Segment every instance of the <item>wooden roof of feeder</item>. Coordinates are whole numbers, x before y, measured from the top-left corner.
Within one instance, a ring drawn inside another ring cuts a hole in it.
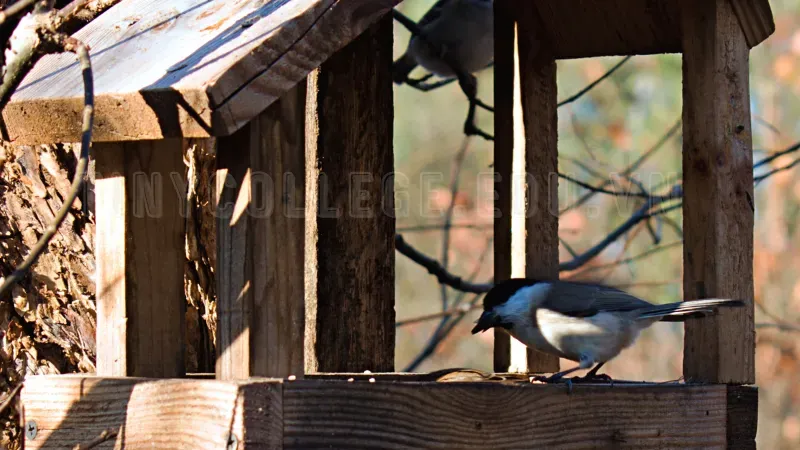
[[[74,35],[90,47],[95,87],[96,112],[93,141],[115,141],[227,135],[241,127],[390,10],[398,0],[124,0],[88,24]],[[43,57],[25,78],[3,112],[11,141],[22,143],[79,142],[83,97],[83,87],[78,64],[71,53]]]
[[[114,141],[227,135],[241,127],[389,10],[398,0],[264,0],[260,1],[188,0],[123,0],[74,35],[91,47],[96,99],[94,141]],[[673,53],[681,51],[680,0],[551,0],[535,2],[544,38],[550,42],[558,59],[635,54]],[[17,143],[73,142],[79,140],[83,90],[78,65],[72,54],[44,56],[24,80],[3,112],[10,138]],[[750,47],[759,44],[775,30],[768,0],[731,0]]]

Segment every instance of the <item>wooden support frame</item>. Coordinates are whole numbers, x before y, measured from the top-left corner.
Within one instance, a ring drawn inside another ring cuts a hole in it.
[[[26,424],[37,429],[33,439],[26,439],[26,449],[72,446],[89,441],[107,430],[119,432],[111,441],[114,447],[190,449],[219,448],[305,448],[316,447],[351,448],[355,443],[364,448],[508,448],[601,447],[656,448],[671,447],[752,448],[755,436],[756,389],[721,385],[575,385],[569,394],[565,386],[494,382],[391,381],[380,374],[373,374],[374,381],[254,379],[236,382],[209,380],[151,380],[136,378],[106,378],[66,375],[29,377],[22,392]],[[749,425],[739,422],[732,435],[730,418],[750,418]]]
[[[186,168],[183,162],[184,139],[95,144],[92,149],[96,164],[96,185],[97,329],[97,372],[102,375],[115,376],[177,377],[184,375],[184,320],[185,302],[183,288],[185,257],[184,253],[185,205]]]
[[[730,0],[683,1],[683,127],[684,295],[686,299],[723,297],[746,300],[747,307],[725,310],[712,317],[687,321],[684,350],[684,375],[686,379],[710,382],[748,384],[755,382],[755,349],[753,263],[753,234],[754,220],[753,165],[749,85],[749,47]]]
[[[536,31],[539,27],[533,5],[496,0],[495,7],[495,169],[498,175],[494,186],[497,193],[494,243],[495,279],[499,281],[512,277],[528,277],[542,279],[558,279],[558,216],[556,63],[549,44]],[[559,370],[559,361],[557,357],[529,349],[501,330],[495,330],[494,370],[520,372],[555,372]]]
[[[395,231],[392,136],[393,124],[393,97],[391,75],[393,29],[391,16],[385,16],[309,76],[307,115],[306,162],[307,173],[306,308],[305,373],[370,370],[374,372],[393,370],[395,338],[394,286],[395,270],[394,237]]]
[[[302,376],[304,369],[303,343],[305,310],[304,303],[305,185],[305,117],[306,83],[301,82],[243,128],[232,135],[218,139],[216,184],[217,188],[217,357],[216,374],[219,379],[240,379],[255,376],[285,377],[291,375]]]

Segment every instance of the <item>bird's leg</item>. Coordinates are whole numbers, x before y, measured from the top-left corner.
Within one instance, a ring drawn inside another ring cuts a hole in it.
[[[463,76],[459,73],[459,83],[462,90],[469,100],[468,114],[464,126],[464,133],[468,136],[477,135],[488,140],[494,140],[493,136],[479,129],[475,124],[475,117],[476,107],[480,104],[484,107],[488,107],[476,98],[477,90],[477,79],[471,75],[467,75]]]
[[[604,362],[599,363],[587,373],[584,377],[577,378],[574,380],[579,382],[596,381],[604,381],[613,382],[613,379],[609,375],[605,374],[597,374],[598,370],[606,363]]]

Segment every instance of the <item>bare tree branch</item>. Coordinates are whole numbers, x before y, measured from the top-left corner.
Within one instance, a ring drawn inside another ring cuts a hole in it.
[[[479,308],[482,306],[478,305],[463,304],[456,307],[453,307],[443,311],[424,315],[408,319],[405,319],[396,321],[396,327],[401,327],[431,320],[451,316],[458,313],[466,313]]]
[[[617,191],[606,189],[603,187],[596,187],[559,172],[558,175],[559,177],[584,188],[592,192],[605,194],[613,196],[624,197],[632,197],[648,199],[656,199],[667,200],[673,198],[669,196],[652,196],[644,192],[621,191]]]
[[[4,24],[6,20],[20,13],[34,5],[38,0],[21,0],[17,2],[10,5],[6,8],[0,11],[0,25]]]
[[[569,104],[577,100],[590,91],[596,86],[609,77],[618,69],[632,58],[632,56],[628,55],[597,79],[576,93],[564,100],[558,103],[556,107],[561,107],[565,105]]]
[[[79,159],[76,165],[73,182],[61,208],[56,215],[53,223],[48,226],[44,233],[23,262],[5,279],[0,287],[0,298],[4,298],[14,284],[23,278],[33,265],[47,248],[50,241],[57,232],[68,213],[79,193],[85,177],[91,142],[94,113],[94,95],[93,78],[88,50],[86,46],[76,39],[62,34],[52,35],[53,44],[60,46],[65,51],[76,53],[81,65],[84,88],[84,108],[83,113],[81,151]]]
[[[23,387],[23,383],[20,383],[10,391],[4,400],[0,404],[0,415],[11,405],[14,399],[19,393]]]
[[[635,161],[621,172],[621,176],[628,176],[633,172],[650,157],[661,148],[680,130],[681,120],[679,119],[651,148],[646,151]],[[572,209],[579,207],[594,196],[597,192],[589,192],[574,203],[566,207],[559,212],[562,214]],[[610,177],[596,187],[603,188],[614,182]]]
[[[489,291],[492,287],[492,283],[475,284],[467,281],[446,271],[439,262],[418,251],[406,242],[400,233],[395,235],[395,244],[397,251],[428,270],[428,272],[436,277],[439,282],[461,291],[473,293],[484,293]]]
[[[571,271],[579,268],[598,255],[627,231],[640,222],[652,217],[672,211],[682,207],[682,202],[666,208],[651,212],[651,208],[673,197],[666,197],[662,200],[653,199],[649,200],[638,210],[622,224],[619,226],[597,244],[573,260],[559,264],[559,271]],[[681,189],[677,186],[673,191],[677,193]]]

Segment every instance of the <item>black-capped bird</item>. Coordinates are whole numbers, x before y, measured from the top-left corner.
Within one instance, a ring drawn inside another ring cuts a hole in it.
[[[539,281],[531,279],[510,279],[496,284],[484,297],[484,311],[472,330],[472,334],[498,327],[504,328],[509,334],[531,348],[577,362],[579,366],[553,374],[548,378],[536,377],[542,381],[553,382],[576,370],[593,368],[583,379],[609,379],[608,375],[598,375],[597,371],[607,362],[615,357],[624,349],[632,345],[642,330],[659,321],[673,322],[713,313],[718,307],[737,307],[746,305],[743,301],[730,299],[705,299],[655,305],[616,288],[590,283],[563,281]]]

